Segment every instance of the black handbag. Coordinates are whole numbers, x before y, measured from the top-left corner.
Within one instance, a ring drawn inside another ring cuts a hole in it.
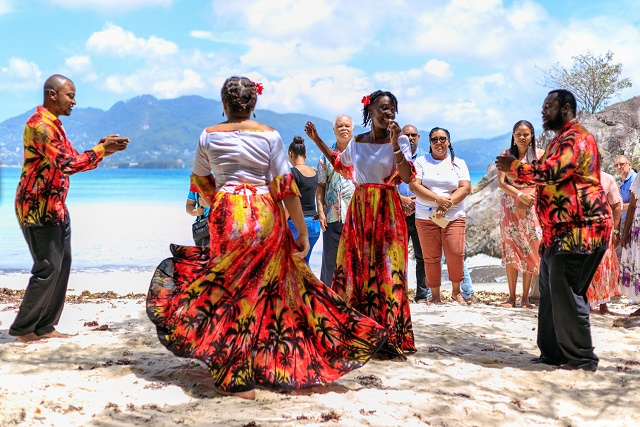
[[[203,215],[197,217],[196,220],[192,225],[192,232],[193,238],[195,242],[199,242],[201,240],[209,237],[209,231],[208,218]],[[199,206],[198,200],[196,197],[196,208],[200,207]]]
[[[193,239],[197,242],[205,238],[209,237],[209,230],[208,219],[203,216],[201,218],[192,224],[192,229]]]

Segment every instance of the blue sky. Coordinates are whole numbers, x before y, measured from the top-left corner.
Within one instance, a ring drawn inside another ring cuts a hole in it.
[[[230,75],[245,75],[266,86],[257,108],[310,114],[331,120],[342,112],[361,122],[361,97],[376,89],[391,90],[399,99],[398,122],[416,124],[423,132],[437,125],[450,129],[453,140],[472,137],[493,137],[510,131],[514,122],[527,118],[540,130],[540,106],[549,89],[541,86],[542,70],[558,62],[569,67],[573,56],[590,50],[600,55],[611,49],[615,61],[623,63],[623,73],[634,85],[622,93],[621,100],[635,96],[640,88],[640,6],[636,0],[585,1],[569,0],[509,1],[495,0],[371,0],[367,1],[321,0],[0,0],[0,122],[32,109],[42,101],[42,84],[49,75],[62,72],[76,82],[78,106],[108,109],[113,103],[147,93],[165,99],[193,93],[218,100],[220,84]],[[221,118],[212,116],[212,124]]]

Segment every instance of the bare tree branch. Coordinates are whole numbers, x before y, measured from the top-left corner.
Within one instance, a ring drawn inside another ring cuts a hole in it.
[[[586,53],[572,57],[574,61],[570,69],[563,67],[558,63],[554,64],[550,69],[544,71],[543,86],[555,89],[565,89],[571,91],[575,96],[579,106],[589,112],[594,113],[606,107],[611,97],[618,95],[621,90],[633,86],[629,78],[621,78],[622,70],[622,64],[612,64],[613,54],[610,50],[605,55],[597,56],[590,50]]]

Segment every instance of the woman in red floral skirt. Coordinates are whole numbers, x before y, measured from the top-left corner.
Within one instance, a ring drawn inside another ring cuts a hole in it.
[[[338,172],[350,176],[356,185],[340,240],[332,288],[354,308],[375,320],[389,331],[389,339],[381,351],[386,357],[405,359],[404,352],[416,352],[412,327],[407,290],[407,263],[408,255],[406,221],[396,186],[401,180],[408,183],[416,176],[411,159],[412,154],[409,139],[401,133],[400,126],[394,121],[398,106],[396,97],[390,92],[377,91],[363,98],[363,126],[371,125],[371,130],[352,139],[342,153],[332,151],[320,138],[313,123],[307,122],[305,132],[316,144]]]
[[[282,390],[306,388],[326,384],[365,364],[386,340],[388,334],[379,324],[353,309],[315,277],[303,259],[309,248],[307,230],[299,199],[299,193],[289,169],[283,143],[277,131],[250,118],[262,87],[245,78],[232,77],[225,82],[221,92],[222,104],[228,120],[204,130],[197,147],[192,177],[201,194],[209,203],[210,248],[171,245],[173,256],[162,262],[155,272],[147,299],[147,314],[156,325],[160,342],[178,356],[195,358],[204,362],[212,374],[218,391],[250,399],[255,397],[254,387],[261,386]],[[286,224],[283,201],[299,233],[295,243]]]

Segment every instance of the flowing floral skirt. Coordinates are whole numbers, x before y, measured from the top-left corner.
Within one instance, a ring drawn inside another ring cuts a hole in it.
[[[389,339],[381,351],[392,357],[404,358],[403,352],[416,352],[408,298],[407,269],[408,247],[405,217],[395,186],[379,184],[359,184],[354,191],[342,232],[337,254],[337,263],[331,287],[354,308],[373,319],[389,331]]]
[[[611,298],[620,295],[618,288],[620,273],[620,267],[617,256],[613,247],[613,238],[611,238],[610,243],[597,269],[590,285],[587,291],[586,296],[592,308],[597,308],[599,304],[604,304],[609,302]]]
[[[625,296],[634,301],[640,301],[640,207],[636,207],[635,213],[630,231],[631,235],[630,243],[623,248],[620,261],[621,267],[621,284],[620,293]]]
[[[208,367],[218,388],[232,392],[249,390],[258,385],[279,389],[298,389],[327,384],[365,364],[386,340],[388,333],[374,321],[353,309],[315,277],[304,261],[292,255],[297,249],[285,221],[280,198],[269,194],[250,194],[245,186],[243,195],[219,191],[212,196],[210,222],[211,248],[171,246],[173,257],[163,261],[154,273],[147,299],[147,314],[156,326],[160,342],[177,356],[200,359]],[[280,186],[291,188],[293,180]],[[276,191],[280,196],[287,191]]]
[[[519,212],[517,209],[517,199],[510,195],[504,194],[501,201],[500,215],[500,219],[502,243],[502,265],[515,268],[522,273],[527,273],[535,275],[539,274],[540,259],[538,250],[542,237],[542,231],[533,206],[525,211]]]

